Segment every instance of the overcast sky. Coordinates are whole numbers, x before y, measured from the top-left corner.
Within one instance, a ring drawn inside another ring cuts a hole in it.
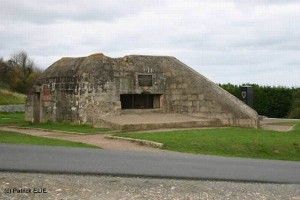
[[[13,52],[24,50],[32,57],[39,66],[44,69],[60,58],[66,56],[71,57],[86,56],[97,52],[101,52],[110,57],[121,57],[132,54],[157,55],[165,55],[174,56],[216,83],[255,83],[263,85],[276,85],[300,87],[300,1],[282,0],[217,0],[213,1],[197,0],[123,0],[117,1],[89,0],[0,0],[0,56],[7,60]]]

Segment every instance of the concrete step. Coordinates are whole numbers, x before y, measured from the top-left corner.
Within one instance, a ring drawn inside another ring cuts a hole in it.
[[[215,127],[220,126],[220,124],[218,120],[214,119],[208,119],[206,120],[197,121],[177,122],[173,122],[163,123],[165,122],[158,123],[154,123],[134,124],[127,124],[121,125],[121,129],[119,129],[123,132],[135,131],[144,130],[166,129],[173,128],[195,128],[200,127],[198,128],[205,127]]]
[[[101,117],[101,119],[97,120],[100,125],[98,126],[102,126],[104,125],[113,129],[117,129],[123,132],[146,130],[162,129],[179,128],[216,127],[220,126],[221,122],[217,119],[208,119],[202,118],[202,119],[180,114],[172,114],[150,113],[136,114],[132,114],[126,113],[128,114],[123,114],[116,116],[111,116]]]

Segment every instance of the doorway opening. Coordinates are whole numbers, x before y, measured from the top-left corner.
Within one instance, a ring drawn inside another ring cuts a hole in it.
[[[121,108],[124,109],[149,109],[160,108],[160,94],[121,94],[120,96],[121,104]]]
[[[36,93],[34,93],[33,106],[33,122],[36,123],[40,123],[40,93],[38,92]]]

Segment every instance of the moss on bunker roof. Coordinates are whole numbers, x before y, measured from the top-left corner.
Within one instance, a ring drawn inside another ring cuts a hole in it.
[[[92,54],[87,57],[103,57],[105,55],[102,53],[94,53],[96,54]]]
[[[141,65],[149,67],[149,66],[153,67],[158,66],[164,61],[177,60],[176,58],[168,56],[164,56],[142,55],[128,55],[123,57],[113,58],[106,56],[102,53],[96,53],[85,57],[63,57],[48,67],[42,75],[41,78],[62,76],[79,75],[85,72],[87,73],[92,72],[92,69],[99,68],[99,70],[102,70],[104,65],[112,65],[113,62],[115,66],[116,65],[123,65],[121,66],[130,65],[134,68],[136,67],[140,67]]]

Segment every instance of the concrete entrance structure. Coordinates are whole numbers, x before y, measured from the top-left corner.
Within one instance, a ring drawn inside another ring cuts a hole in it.
[[[109,126],[113,127],[124,126],[128,120],[131,124],[135,124],[139,121],[143,124],[160,124],[158,128],[188,126],[188,120],[191,126],[213,126],[217,125],[228,126],[258,127],[258,116],[255,111],[233,96],[203,76],[173,57],[161,56],[147,56],[133,55],[120,58],[112,58],[99,54],[94,54],[87,57],[73,58],[62,58],[50,66],[36,83],[26,101],[26,120],[35,122],[54,121],[61,121],[65,120],[81,124],[91,124],[95,126]],[[140,116],[139,120],[134,118],[130,122],[129,117]],[[135,126],[143,130],[143,126]],[[157,118],[152,122],[150,118]]]
[[[203,127],[220,126],[219,120],[215,119],[211,119],[199,118],[186,115],[172,113],[143,112],[139,112],[131,111],[129,112],[124,112],[120,115],[109,115],[101,117],[100,120],[102,120],[102,124],[106,126],[111,127],[115,129],[120,130],[123,132],[143,130],[163,129],[170,128],[188,128]]]

